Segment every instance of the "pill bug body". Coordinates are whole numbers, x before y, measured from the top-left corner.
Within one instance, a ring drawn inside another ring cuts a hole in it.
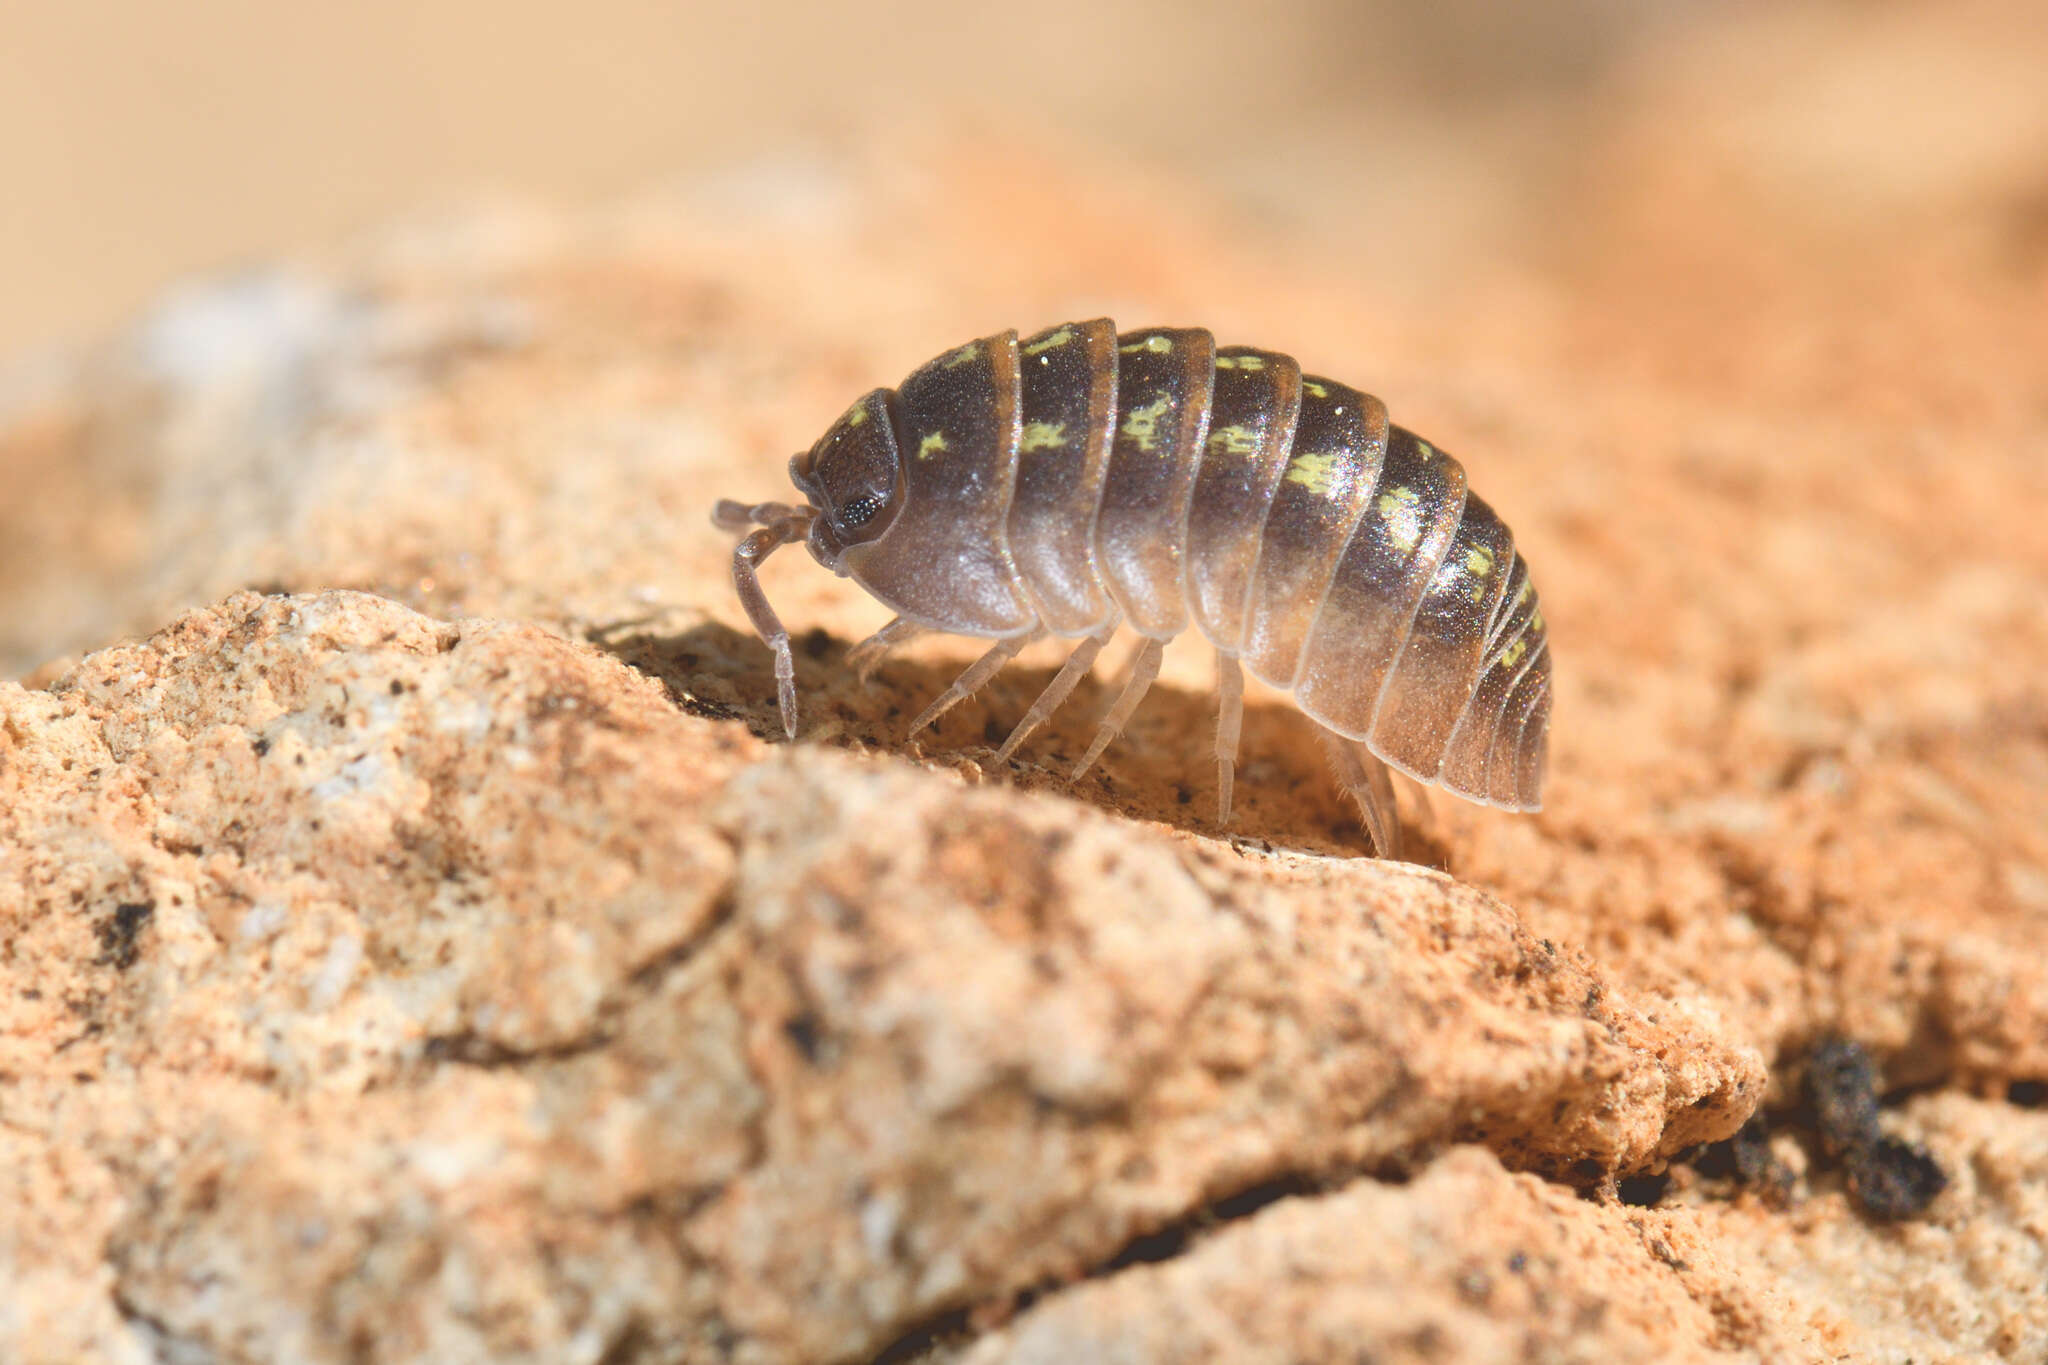
[[[1381,853],[1392,857],[1399,832],[1384,764],[1467,799],[1515,811],[1539,807],[1549,718],[1549,649],[1535,590],[1506,525],[1467,485],[1459,462],[1389,420],[1380,399],[1302,370],[1285,354],[1216,343],[1204,329],[1154,328],[1119,335],[1107,319],[1065,324],[1021,341],[1013,331],[971,342],[928,362],[895,387],[865,394],[789,469],[806,505],[720,503],[716,520],[731,529],[759,525],[735,551],[735,583],[756,627],[775,650],[785,726],[795,735],[793,672],[786,633],[759,590],[754,566],[775,547],[803,537],[820,563],[854,579],[898,616],[851,655],[863,673],[897,642],[928,630],[991,637],[997,643],[917,720],[913,732],[980,686],[1027,643],[1051,633],[1081,642],[999,752],[1004,759],[1068,694],[1113,631],[1125,625],[1144,638],[1129,680],[1074,774],[1084,772],[1121,728],[1157,672],[1164,641],[1196,628],[1217,650],[1219,799],[1228,820],[1245,671],[1286,692],[1319,727]]]

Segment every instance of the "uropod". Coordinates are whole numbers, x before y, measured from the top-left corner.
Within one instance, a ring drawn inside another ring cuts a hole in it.
[[[1158,673],[1164,644],[1193,626],[1216,650],[1219,704],[1215,741],[1221,820],[1229,820],[1246,672],[1287,694],[1317,727],[1381,857],[1398,856],[1399,826],[1388,767],[1472,801],[1518,812],[1539,808],[1550,710],[1550,658],[1537,593],[1507,525],[1469,488],[1459,462],[1388,419],[1380,399],[1302,370],[1285,354],[1217,343],[1201,328],[1153,328],[1119,334],[1108,319],[1063,324],[1020,341],[1014,330],[967,343],[855,402],[810,450],[789,462],[804,504],[719,502],[716,524],[746,534],[733,553],[734,585],[754,627],[773,651],[782,721],[793,739],[797,712],[790,638],[757,583],[757,565],[777,547],[802,538],[820,563],[854,580],[897,615],[847,657],[864,678],[890,648],[926,631],[992,638],[995,643],[913,722],[912,735],[974,692],[1028,644],[1051,634],[1079,643],[995,755],[1003,761],[1062,703],[1119,627],[1142,637],[1127,680],[1072,775],[1078,780],[1119,733]]]

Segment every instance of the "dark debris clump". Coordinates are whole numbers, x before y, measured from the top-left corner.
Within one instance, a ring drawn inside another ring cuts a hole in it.
[[[1824,1038],[1809,1055],[1807,1090],[1825,1152],[1845,1167],[1852,1197],[1869,1216],[1893,1221],[1920,1215],[1947,1185],[1947,1176],[1929,1153],[1917,1145],[1884,1136],[1880,1131],[1877,1102],[1879,1079],[1875,1065],[1862,1045],[1846,1039]]]
[[[1844,1172],[1851,1197],[1867,1216],[1889,1221],[1921,1216],[1947,1185],[1948,1176],[1925,1148],[1882,1134],[1879,1114],[1880,1076],[1866,1049],[1851,1040],[1829,1037],[1818,1041],[1806,1058],[1805,1107],[1780,1119],[1791,1126],[1811,1129],[1822,1162]],[[1758,1190],[1768,1202],[1780,1205],[1790,1201],[1795,1178],[1771,1152],[1769,1121],[1759,1112],[1732,1137],[1701,1152],[1696,1166],[1703,1175],[1730,1178],[1742,1186]]]
[[[1806,1081],[1807,1094],[1823,1145],[1828,1155],[1837,1158],[1875,1143],[1880,1136],[1877,1104],[1878,1074],[1864,1047],[1846,1039],[1823,1038],[1809,1054]]]
[[[1790,1202],[1794,1181],[1793,1173],[1777,1160],[1771,1148],[1769,1120],[1759,1110],[1729,1140],[1711,1145],[1699,1154],[1695,1165],[1703,1176],[1732,1179],[1741,1186],[1758,1191],[1767,1203],[1774,1207],[1783,1207]]]
[[[1947,1185],[1948,1177],[1928,1151],[1918,1145],[1883,1136],[1869,1147],[1851,1153],[1848,1160],[1849,1189],[1861,1208],[1873,1217],[1891,1221],[1920,1216]]]

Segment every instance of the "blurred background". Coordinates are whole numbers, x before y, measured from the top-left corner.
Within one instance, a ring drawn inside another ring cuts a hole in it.
[[[2048,540],[2017,511],[2048,500],[2048,9],[2040,0],[1035,3],[367,0],[345,6],[193,0],[10,6],[0,47],[0,673],[21,673],[249,585],[382,591],[435,613],[606,620],[646,593],[728,611],[720,537],[680,532],[712,498],[780,492],[788,451],[809,441],[850,394],[892,379],[962,336],[1107,313],[1126,323],[1199,323],[1368,386],[1463,459],[1546,570],[1545,596],[1665,668],[1744,686],[1788,647],[1834,637],[1865,603],[1921,595],[1928,622],[1954,623],[1938,585],[1987,557],[1986,571],[2024,597],[2048,579]],[[1900,670],[1973,670],[1932,628],[1870,606]],[[858,633],[880,609],[793,570],[796,611]],[[456,413],[458,439],[429,439],[425,414]]]
[[[766,150],[912,126],[1044,143],[1151,168],[1207,193],[1212,210],[1357,253],[1396,248],[1418,288],[1462,263],[1501,253],[1559,279],[1617,246],[1610,222],[1589,242],[1575,206],[1613,194],[1617,179],[1668,192],[1671,221],[1641,201],[1635,232],[1784,237],[1786,251],[1910,233],[2011,256],[2035,284],[2048,212],[2048,9],[2037,3],[1728,5],[1692,0],[1560,0],[1540,5],[1321,0],[1264,6],[1224,0],[1015,6],[884,0],[859,5],[588,0],[573,6],[502,0],[365,0],[347,5],[275,5],[253,0],[89,0],[66,5],[9,4],[1,54],[0,357],[102,333],[184,272],[323,245],[394,214],[502,192],[573,204],[745,162]]]

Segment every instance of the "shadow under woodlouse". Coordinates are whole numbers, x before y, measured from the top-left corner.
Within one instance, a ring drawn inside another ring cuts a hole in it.
[[[797,681],[806,719],[801,743],[821,742],[976,772],[1019,789],[1068,795],[1133,818],[1158,821],[1207,838],[1340,857],[1366,856],[1371,851],[1351,804],[1338,787],[1310,724],[1287,704],[1247,701],[1236,801],[1229,826],[1217,824],[1213,740],[1215,703],[1212,694],[1159,683],[1116,743],[1078,784],[1065,778],[1117,691],[1108,667],[1083,679],[1068,700],[999,771],[984,766],[1056,669],[1015,663],[914,738],[906,736],[913,718],[959,674],[964,652],[909,649],[885,659],[864,687],[844,660],[851,643],[816,628],[794,638]],[[712,621],[670,635],[625,622],[589,632],[589,642],[662,683],[681,709],[706,719],[744,723],[758,739],[783,742],[770,652],[755,636]],[[1426,827],[1410,826],[1408,860],[1443,868],[1447,851]]]

